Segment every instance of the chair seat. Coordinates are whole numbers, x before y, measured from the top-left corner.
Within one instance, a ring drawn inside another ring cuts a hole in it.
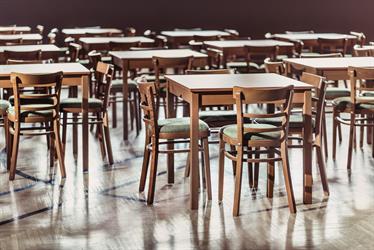
[[[112,61],[112,57],[110,56],[102,56],[101,59],[101,61],[107,63],[111,63]]]
[[[111,91],[112,92],[117,92],[115,93],[122,92],[123,86],[123,80],[121,79],[114,79],[116,80],[112,80]],[[137,89],[137,84],[134,80],[130,79],[128,79],[128,87],[130,91],[133,90]]]
[[[289,126],[291,128],[302,128],[304,122],[303,117],[304,116],[300,113],[296,114],[292,114],[290,115]],[[282,123],[281,122],[282,118],[263,118],[261,119],[256,119],[255,122],[262,124],[270,124],[278,126]],[[314,129],[315,127],[315,120],[316,119],[312,118],[312,125]]]
[[[52,119],[53,117],[53,109],[46,109],[48,110],[38,111],[21,111],[21,117],[20,115],[21,122],[28,122],[28,118],[33,119],[41,118],[42,119]],[[8,109],[8,119],[11,121],[15,121],[16,119],[15,114],[15,110],[13,106],[9,106]],[[46,106],[43,104],[34,104],[30,105],[26,105],[28,106],[41,107]]]
[[[280,130],[275,132],[271,132],[255,133],[245,133],[243,138],[248,141],[249,140],[274,140],[279,139],[281,138],[281,134]],[[234,124],[233,125],[229,125],[223,128],[222,133],[227,136],[233,139],[237,139],[237,126],[238,125]],[[275,128],[276,126],[269,124],[244,124],[244,128],[254,128],[258,129],[263,128],[263,129],[270,128]]]
[[[208,123],[214,122],[218,122],[223,121],[221,122],[230,121],[236,121],[236,111],[232,110],[208,110],[204,111],[200,111],[199,114],[199,118],[205,122]]]
[[[339,97],[341,98],[337,98],[332,101],[332,105],[337,109],[341,111],[351,108],[352,103],[351,102],[351,98],[349,97]],[[360,99],[363,101],[367,98],[367,102],[369,103],[363,102],[365,103],[359,103],[355,105],[357,105],[356,108],[361,109],[374,109],[374,97],[361,97],[365,99]]]
[[[8,101],[4,100],[0,100],[0,114],[5,114],[10,106],[10,103]]]
[[[333,99],[337,98],[342,97],[350,96],[350,90],[346,88],[328,87],[326,90],[326,99],[330,100]]]
[[[65,98],[67,99],[62,99],[60,103],[60,109],[77,108],[81,108],[82,106],[82,98]],[[88,103],[89,108],[93,108],[93,109],[97,108],[98,109],[103,107],[103,103],[101,100],[94,98],[89,98]]]
[[[190,129],[190,118],[188,117],[185,117],[181,118],[177,118],[163,119],[158,121],[158,125],[160,133],[189,133]],[[202,132],[209,132],[209,128],[208,124],[201,120],[199,120],[199,131]]]
[[[364,92],[363,91],[362,96],[367,97],[374,97],[374,92],[372,91],[367,91],[369,92]]]

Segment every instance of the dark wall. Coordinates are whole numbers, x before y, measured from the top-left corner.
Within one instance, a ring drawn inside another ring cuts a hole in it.
[[[374,5],[374,1],[370,0],[270,0],[228,0],[224,1],[216,0],[191,0],[187,1],[169,0],[136,0],[132,1],[116,0],[58,0],[0,0],[0,24],[25,24],[29,25],[44,24],[47,28],[58,27],[69,27],[91,25],[97,25],[123,28],[127,26],[133,26],[140,31],[147,29],[164,30],[176,27],[198,27],[215,29],[230,28],[238,29],[242,35],[249,35],[253,37],[262,37],[265,32],[281,32],[285,30],[293,30],[312,29],[323,32],[348,32],[352,30],[365,32],[369,38],[374,40],[373,17],[372,12]]]

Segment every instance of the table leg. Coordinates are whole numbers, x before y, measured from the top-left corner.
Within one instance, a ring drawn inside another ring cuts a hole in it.
[[[124,63],[124,66],[122,67],[123,81],[123,140],[128,140],[128,132],[129,134],[128,127],[128,70],[127,63]]]
[[[166,97],[167,112],[166,117],[169,118],[174,118],[176,117],[174,104],[175,96],[168,91],[167,92],[167,99]],[[167,155],[167,166],[168,180],[168,184],[170,184],[174,183],[174,154],[170,153],[168,154]],[[174,148],[174,144],[170,143],[167,145],[167,149],[169,150],[173,150]]]
[[[82,77],[82,99],[83,97],[82,106],[82,132],[83,158],[83,171],[88,171],[89,165],[89,128],[88,121],[89,123],[88,114],[88,109],[89,89],[89,76],[86,75]]]
[[[312,132],[312,108],[311,91],[306,91],[304,94],[304,104],[303,111],[304,119],[303,142],[303,165],[304,170],[303,183],[303,200],[304,204],[311,204],[312,202],[312,152],[313,146],[312,148],[313,143]]]
[[[190,164],[190,209],[198,209],[199,189],[199,144],[198,146],[199,140],[199,123],[198,125],[199,117],[199,94],[192,94],[190,106]]]

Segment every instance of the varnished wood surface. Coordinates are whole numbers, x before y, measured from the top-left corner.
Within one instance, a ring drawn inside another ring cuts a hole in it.
[[[79,39],[82,44],[83,48],[87,51],[94,50],[109,50],[109,43],[112,42],[130,42],[128,43],[135,42],[139,42],[144,45],[150,45],[154,43],[154,40],[152,39],[141,36],[136,36],[132,37],[83,37]]]
[[[229,74],[225,75],[221,74],[211,75],[167,75],[166,78],[172,81],[185,87],[193,92],[214,92],[219,91],[223,92],[232,91],[234,86],[243,87],[262,88],[260,87],[267,88],[285,87],[289,85],[294,85],[295,89],[306,90],[311,90],[311,85],[286,77],[282,76],[278,74],[266,73],[260,73],[256,74]]]
[[[27,26],[0,26],[0,32],[5,32],[12,31],[16,33],[27,33],[31,32],[31,27]]]
[[[233,48],[240,48],[246,46],[255,46],[259,47],[270,46],[291,47],[294,45],[292,44],[293,43],[276,40],[269,39],[265,39],[261,40],[238,40],[218,41],[208,41],[203,43],[205,44],[209,47],[220,49]]]
[[[8,175],[6,171],[4,153],[1,154],[0,173],[0,249],[7,249],[272,249],[371,249],[374,230],[374,197],[372,193],[374,186],[374,162],[370,155],[371,147],[365,144],[363,148],[354,151],[352,171],[347,173],[346,162],[348,127],[343,127],[343,143],[337,147],[338,161],[327,158],[327,173],[331,194],[329,198],[324,198],[318,171],[313,171],[315,197],[312,205],[303,205],[301,191],[302,186],[301,149],[290,149],[290,164],[298,213],[294,215],[289,213],[283,179],[277,177],[282,176],[282,170],[276,165],[276,174],[273,200],[266,198],[266,165],[260,164],[259,190],[255,193],[249,190],[246,167],[244,170],[241,206],[241,216],[232,218],[233,186],[233,175],[230,161],[226,160],[224,198],[223,202],[220,206],[217,201],[218,173],[218,145],[210,144],[213,200],[208,202],[201,192],[199,210],[191,212],[188,208],[189,178],[183,177],[187,154],[180,154],[175,159],[175,184],[167,185],[166,162],[165,157],[160,157],[156,189],[155,205],[147,206],[143,194],[138,194],[138,188],[142,159],[144,136],[135,137],[135,132],[130,135],[130,143],[123,143],[121,136],[122,132],[120,123],[118,128],[111,130],[115,164],[112,168],[101,158],[99,144],[91,132],[90,139],[91,143],[90,174],[83,174],[81,168],[80,153],[77,160],[72,156],[71,137],[69,132],[66,156],[67,180],[62,184],[56,168],[49,168],[45,137],[24,138],[20,147],[20,157],[16,179],[13,183],[8,182]],[[328,114],[328,135],[331,139],[331,115]],[[4,146],[4,138],[0,136],[0,146]]]
[[[0,34],[0,39],[18,39],[20,38],[25,41],[40,41],[44,38],[39,34],[33,33],[29,34]]]

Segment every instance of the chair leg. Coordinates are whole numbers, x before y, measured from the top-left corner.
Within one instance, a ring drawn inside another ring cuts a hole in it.
[[[146,132],[145,139],[144,154],[142,166],[140,181],[139,186],[139,192],[143,192],[145,187],[146,179],[148,170],[150,154],[151,153],[149,149],[148,150],[148,146],[151,141],[151,139],[147,131]]]
[[[108,114],[106,111],[104,114],[103,121],[104,135],[106,148],[107,150],[108,161],[111,166],[114,162],[112,148],[110,136],[109,125],[109,121]]]
[[[258,188],[259,172],[259,163],[255,163],[254,166],[254,178],[253,187],[256,191]],[[256,159],[259,159],[260,157],[260,155],[256,153],[255,156]],[[256,151],[260,150],[260,148],[255,148]]]
[[[224,178],[224,172],[225,148],[225,144],[221,137],[219,144],[219,169],[218,188],[218,201],[221,202],[222,202],[223,198],[223,194]]]
[[[325,112],[323,112],[322,126],[322,130],[323,146],[325,154],[325,157],[328,158],[328,143],[327,132],[326,119]]]
[[[204,155],[205,171],[206,185],[208,200],[212,200],[211,180],[210,164],[209,153],[209,147],[208,138],[204,138],[203,141]]]
[[[333,160],[336,160],[336,139],[337,131],[338,121],[336,120],[337,116],[337,112],[334,108],[333,113],[333,153],[332,151],[333,156]]]
[[[339,143],[343,142],[342,141],[342,135],[341,124],[339,123],[337,123],[338,133]]]
[[[184,175],[186,178],[189,177],[190,173],[190,153],[188,152],[186,164],[185,173]]]
[[[3,115],[4,129],[5,147],[5,151],[8,152],[9,144],[9,132],[7,116],[5,115]]]
[[[354,122],[355,124],[355,114],[351,114],[350,125],[349,143],[348,154],[347,169],[350,170],[351,168],[352,154],[354,141],[355,129]]]
[[[78,134],[78,128],[77,123],[76,125],[78,119],[77,118],[77,114],[73,114],[73,132],[72,136],[73,150],[73,154],[76,155],[77,155],[78,151],[78,138],[77,140]]]
[[[19,145],[20,137],[20,124],[17,122],[15,122],[14,125],[14,129],[13,142],[12,155],[11,160],[10,171],[9,180],[14,180],[15,176],[17,162]]]
[[[134,101],[132,100],[130,101],[129,101],[130,117],[130,126],[131,130],[134,130],[134,121],[135,117],[134,112],[135,114],[134,110],[135,108]],[[130,95],[129,98],[132,98]]]
[[[249,187],[252,188],[253,188],[253,166],[252,162],[248,162],[248,175]],[[248,149],[247,158],[250,159],[252,158],[252,153],[248,152],[252,149],[249,147]]]
[[[361,149],[363,146],[364,135],[364,131],[365,127],[363,126],[361,126],[360,129],[360,134],[359,145]],[[361,114],[361,118],[363,118],[366,116],[363,114]],[[362,119],[361,124],[363,125],[365,123]]]
[[[273,198],[274,183],[275,175],[274,164],[276,163],[273,161],[269,162],[268,161],[267,172],[267,197],[269,198]],[[268,152],[268,158],[274,158],[274,152],[270,152],[269,154]],[[272,148],[268,149],[272,151]]]
[[[316,153],[318,164],[321,180],[323,188],[325,195],[329,196],[329,190],[327,178],[325,166],[325,163],[322,152],[321,145],[316,145]]]
[[[11,162],[12,153],[13,145],[13,141],[14,137],[12,133],[11,134],[9,130],[10,124],[9,120],[7,123],[8,124],[7,127],[8,127],[7,134],[8,138],[7,153],[7,170],[10,170]]]
[[[234,201],[233,212],[233,216],[237,216],[239,215],[240,201],[241,191],[242,173],[243,167],[242,169],[243,157],[243,148],[242,146],[238,146],[237,149],[237,155],[236,159],[237,159],[236,169],[235,184]]]
[[[55,145],[57,156],[59,163],[61,176],[62,178],[66,178],[66,172],[64,160],[64,155],[60,137],[59,128],[60,126],[58,120],[54,121],[54,133]]]
[[[106,155],[106,149],[104,141],[104,139],[103,124],[96,124],[97,128],[97,137],[99,141],[100,145],[100,147],[103,160],[104,159]],[[97,113],[96,116],[97,121],[99,121],[103,118],[101,118],[101,114]]]
[[[63,156],[65,156],[66,148],[67,126],[67,113],[63,112],[62,115],[62,144],[63,152]]]
[[[232,165],[233,173],[234,177],[236,174],[236,166],[237,162],[233,161],[232,160]],[[235,151],[236,149],[236,147],[232,145],[230,145],[230,147],[231,151]]]
[[[136,132],[137,137],[140,133],[140,122],[141,124],[139,113],[139,108],[138,93],[136,92],[133,93],[134,97],[134,108],[135,118]]]
[[[49,141],[49,146],[50,144],[49,150],[50,154],[49,158],[50,156],[50,168],[52,168],[54,167],[55,153],[55,141],[54,132],[54,128],[50,128],[49,131],[51,132],[48,137]],[[53,126],[53,124],[50,125]]]
[[[112,128],[116,128],[117,126],[117,105],[115,97],[115,93],[112,95],[114,96],[112,104]]]
[[[283,142],[281,146],[281,151],[282,163],[283,171],[285,182],[287,194],[288,201],[289,207],[291,213],[296,213],[296,207],[293,190],[291,175],[289,166],[288,151],[287,146],[285,142]]]
[[[200,155],[201,163],[201,177],[203,188],[204,189],[206,188],[206,184],[205,167],[205,160],[204,151],[200,151],[201,157]],[[203,139],[200,139],[200,145],[203,146]],[[200,186],[200,181],[199,183],[199,188]]]
[[[154,136],[153,135],[151,140],[152,142],[152,146],[151,165],[149,182],[148,193],[147,204],[149,205],[153,204],[154,198],[155,189],[157,172],[158,157],[159,151],[158,153],[159,147],[158,143],[159,144],[158,140],[159,139]]]

